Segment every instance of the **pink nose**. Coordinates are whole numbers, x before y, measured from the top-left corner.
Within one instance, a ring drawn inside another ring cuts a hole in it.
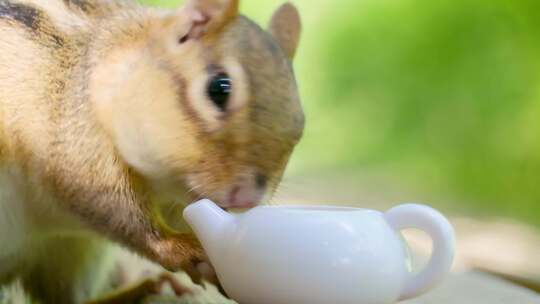
[[[251,208],[256,206],[262,199],[263,195],[262,191],[255,189],[250,189],[250,187],[246,187],[236,186],[231,191],[228,198],[227,206],[222,207],[235,208]]]

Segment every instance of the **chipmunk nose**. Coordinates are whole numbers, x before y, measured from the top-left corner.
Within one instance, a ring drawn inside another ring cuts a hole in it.
[[[248,188],[250,187],[235,186],[231,191],[228,198],[227,207],[232,208],[251,208],[257,206],[260,201],[261,201],[263,196],[263,192],[259,190],[253,189]]]
[[[251,208],[257,206],[263,198],[267,185],[267,178],[263,175],[257,174],[253,181],[249,183],[234,186],[230,192],[228,197],[228,201],[224,207],[235,208]]]
[[[265,190],[267,186],[268,180],[266,176],[261,174],[257,174],[255,178],[256,187],[263,191]]]

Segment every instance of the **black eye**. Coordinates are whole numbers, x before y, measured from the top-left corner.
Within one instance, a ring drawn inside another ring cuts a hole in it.
[[[178,39],[178,43],[181,44],[182,44],[188,41],[189,37],[189,35],[184,35],[186,36],[183,36]]]
[[[220,110],[224,111],[226,110],[229,99],[232,89],[232,85],[230,77],[225,73],[219,73],[210,79],[208,85],[207,92],[209,97]]]

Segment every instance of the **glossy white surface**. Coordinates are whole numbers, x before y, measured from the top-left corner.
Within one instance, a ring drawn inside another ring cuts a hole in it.
[[[384,214],[377,211],[351,208],[321,207],[258,207],[239,215],[233,215],[224,211],[207,199],[187,207],[183,215],[192,227],[206,249],[224,287],[230,296],[242,304],[359,304],[383,304],[392,303],[399,299],[411,298],[425,292],[439,282],[449,270],[452,261],[454,240],[452,227],[442,215],[429,207],[411,204],[397,207]],[[434,239],[434,255],[426,268],[418,276],[413,276],[408,268],[409,263],[406,248],[397,230],[412,227],[424,230]]]

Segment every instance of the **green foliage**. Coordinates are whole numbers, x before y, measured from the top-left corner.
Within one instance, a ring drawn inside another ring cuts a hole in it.
[[[351,145],[350,154],[344,155],[348,162],[356,164],[395,164],[396,174],[413,170],[420,180],[433,178],[450,191],[475,201],[482,206],[534,218],[535,212],[531,213],[540,197],[540,188],[536,186],[540,179],[540,142],[536,135],[540,126],[537,122],[540,108],[538,99],[540,29],[538,25],[539,3],[535,1],[442,0],[436,1],[401,0],[397,1],[371,1],[351,2],[325,41],[325,83],[329,83],[325,106],[341,108],[343,115],[338,112],[337,117],[354,116],[345,120],[349,123],[344,129],[376,130],[376,137],[367,145],[350,133],[345,141]],[[366,154],[354,154],[354,151],[368,150]]]
[[[350,0],[320,1],[296,0],[304,18],[305,28],[302,45],[296,64],[308,121],[306,136],[293,161],[292,172],[300,173],[312,170],[340,170],[351,167],[360,172],[379,172],[411,180],[423,191],[433,191],[477,202],[476,209],[515,215],[540,223],[536,218],[540,213],[540,140],[537,134],[540,130],[540,2],[536,0],[509,1],[505,0]],[[260,1],[244,1],[243,12],[264,22],[281,1]]]

